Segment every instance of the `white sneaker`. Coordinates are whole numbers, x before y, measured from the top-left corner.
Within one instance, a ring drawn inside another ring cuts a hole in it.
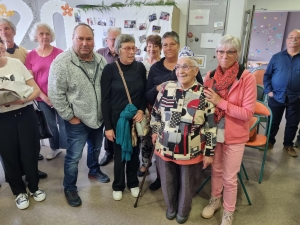
[[[28,194],[26,193],[23,193],[19,194],[15,200],[16,202],[17,207],[20,209],[27,209],[25,208],[29,207],[29,203]]]
[[[46,197],[46,195],[44,191],[40,189],[39,188],[36,192],[32,193],[30,193],[30,196],[34,196],[32,197],[36,200],[34,201],[39,201],[39,202],[44,200]]]
[[[122,191],[113,191],[113,199],[117,201],[120,201],[122,198]]]
[[[136,188],[131,188],[130,190],[133,197],[137,198],[139,194],[140,190],[140,188],[138,187],[134,187]]]
[[[49,160],[56,158],[56,156],[62,152],[62,150],[60,149],[55,149],[57,150],[52,150],[51,153],[46,156],[46,159]]]

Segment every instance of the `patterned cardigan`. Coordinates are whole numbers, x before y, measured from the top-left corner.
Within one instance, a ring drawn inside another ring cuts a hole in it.
[[[162,88],[159,92],[152,111],[150,126],[152,127],[152,134],[158,134],[155,148],[158,153],[163,156],[172,160],[190,160],[201,154],[208,156],[214,156],[214,148],[216,145],[216,133],[217,125],[214,120],[214,105],[205,100],[204,87],[196,81],[192,87],[187,90],[182,89],[179,83],[175,81],[170,81],[163,84]]]

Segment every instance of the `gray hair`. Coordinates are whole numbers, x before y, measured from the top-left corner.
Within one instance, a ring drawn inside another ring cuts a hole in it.
[[[125,34],[121,34],[117,36],[115,42],[114,46],[115,50],[119,55],[120,53],[120,48],[121,48],[123,43],[129,43],[127,42],[135,43],[135,41],[134,37],[130,36],[132,35]]]
[[[121,33],[121,29],[117,27],[109,27],[107,31],[107,33],[106,37],[107,39],[110,32],[114,32],[114,31],[119,33],[120,35]]]
[[[193,66],[199,67],[199,66],[198,62],[194,56],[183,56],[179,58],[185,58],[189,60],[189,61],[192,65]]]
[[[180,45],[180,42],[178,34],[174,31],[170,31],[172,32],[167,32],[162,36],[162,40],[161,41],[163,45],[164,39],[169,37],[173,38],[175,42],[179,45]]]
[[[227,34],[228,35],[225,35],[221,38],[216,47],[216,51],[217,50],[222,47],[225,47],[229,49],[232,48],[236,50],[237,52],[237,61],[240,57],[241,53],[241,44],[240,39],[231,35]]]
[[[0,17],[0,24],[2,24],[7,23],[16,34],[16,27],[14,23],[9,19],[4,17]]]
[[[37,42],[37,33],[38,29],[42,27],[46,28],[49,31],[51,39],[50,43],[51,41],[52,43],[55,39],[55,35],[54,31],[48,24],[39,22],[35,24],[34,24],[33,28],[32,28],[30,33],[29,35],[30,39],[34,42]]]
[[[290,32],[289,31],[289,35],[291,32],[297,31],[296,32],[300,33],[300,29],[294,29]]]

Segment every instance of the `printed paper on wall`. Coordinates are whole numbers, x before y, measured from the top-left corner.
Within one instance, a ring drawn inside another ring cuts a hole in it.
[[[223,34],[217,33],[203,33],[201,34],[201,38],[200,47],[203,48],[216,48],[218,41],[221,39],[222,35]]]
[[[189,17],[189,25],[208,25],[209,23],[209,21],[210,9],[199,9],[195,10],[190,10]]]

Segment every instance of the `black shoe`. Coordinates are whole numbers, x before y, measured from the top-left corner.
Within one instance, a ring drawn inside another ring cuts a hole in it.
[[[183,217],[177,214],[176,217],[176,219],[177,223],[182,224],[186,222],[188,218],[188,216]]]
[[[149,187],[149,189],[154,191],[159,189],[161,187],[161,183],[160,178],[157,178]]]
[[[38,160],[43,160],[44,158],[42,154],[39,154],[39,156]]]
[[[43,179],[47,178],[47,173],[43,172],[39,170],[38,169],[38,174],[40,179]]]
[[[169,220],[173,220],[176,216],[177,213],[176,212],[172,213],[168,213],[168,209],[166,212],[166,218]]]
[[[112,155],[103,155],[105,156],[101,159],[100,164],[100,166],[104,166],[108,164],[108,163],[112,161],[113,157]]]
[[[92,179],[96,179],[100,182],[102,183],[106,183],[110,181],[110,178],[100,170],[99,172],[95,173],[88,173],[88,178]]]
[[[67,201],[70,206],[75,207],[79,206],[83,203],[82,202],[77,192],[78,191],[69,191],[65,189],[64,191]]]

